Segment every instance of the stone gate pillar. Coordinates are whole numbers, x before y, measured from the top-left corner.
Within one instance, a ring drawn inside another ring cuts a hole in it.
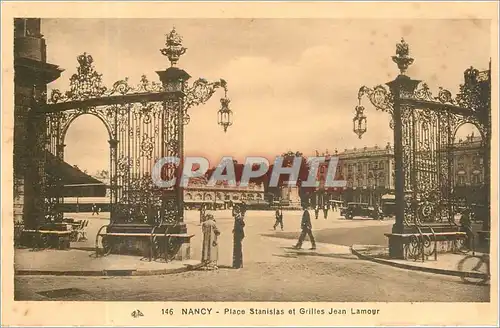
[[[45,217],[45,198],[44,194],[45,188],[45,150],[46,134],[45,115],[38,113],[37,108],[40,103],[44,101],[44,96],[46,92],[46,85],[59,77],[62,71],[57,66],[46,63],[46,47],[45,40],[41,34],[41,19],[15,18],[14,45],[15,98],[14,111],[14,221],[21,224],[26,228],[35,228]]]

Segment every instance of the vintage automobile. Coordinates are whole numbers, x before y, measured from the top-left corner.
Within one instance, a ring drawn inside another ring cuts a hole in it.
[[[381,209],[384,217],[388,217],[395,216],[395,196],[391,194],[386,194],[381,197]]]
[[[377,220],[381,218],[380,210],[377,210],[374,206],[370,206],[366,203],[361,203],[351,202],[346,205],[348,206],[341,210],[341,215],[347,219],[351,220],[355,217],[368,217]]]

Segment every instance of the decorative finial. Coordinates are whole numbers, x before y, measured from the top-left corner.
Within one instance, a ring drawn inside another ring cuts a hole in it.
[[[480,72],[472,66],[464,72],[464,76],[465,84],[469,85],[473,85],[477,83],[478,77]]]
[[[188,49],[182,46],[182,38],[177,32],[174,27],[169,34],[166,35],[166,39],[165,46],[167,46],[159,51],[163,54],[161,55],[167,56],[170,62],[171,62],[171,66],[175,66],[179,59],[181,55],[183,55],[186,51]]]
[[[403,37],[400,43],[396,45],[396,56],[392,56],[392,60],[396,63],[400,71],[400,75],[405,75],[405,73],[407,69],[414,61],[414,59],[410,57],[409,46],[405,41]]]

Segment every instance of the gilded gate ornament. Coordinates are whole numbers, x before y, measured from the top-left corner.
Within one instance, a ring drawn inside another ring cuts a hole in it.
[[[187,50],[187,48],[183,47],[182,44],[183,39],[177,32],[174,27],[169,34],[166,35],[165,49],[160,49],[161,54],[167,57],[171,63],[171,66],[175,66],[180,58]]]
[[[400,75],[404,75],[409,66],[413,64],[414,60],[414,59],[410,57],[409,45],[405,42],[404,38],[402,38],[400,44],[399,42],[396,46],[396,56],[393,56],[392,59],[397,65],[400,70]]]

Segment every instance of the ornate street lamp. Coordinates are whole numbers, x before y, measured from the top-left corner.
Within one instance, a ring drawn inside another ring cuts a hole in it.
[[[224,130],[224,132],[226,132],[228,127],[232,125],[232,117],[233,113],[229,107],[230,100],[227,96],[227,90],[225,90],[225,97],[220,99],[221,105],[221,107],[218,112],[218,124],[222,126]]]
[[[359,105],[355,107],[356,114],[354,118],[353,119],[353,132],[357,134],[359,138],[360,139],[361,139],[363,134],[367,131],[367,119],[363,112],[364,112],[364,107],[359,104]]]

